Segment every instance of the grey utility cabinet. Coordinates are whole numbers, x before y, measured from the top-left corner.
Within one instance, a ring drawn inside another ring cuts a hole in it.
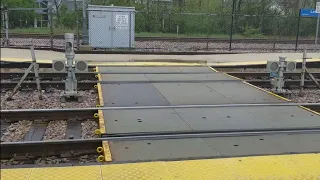
[[[108,6],[103,6],[89,5],[87,11],[88,9],[89,29],[89,41],[90,45],[94,48],[133,48],[134,44],[135,8],[133,7]]]

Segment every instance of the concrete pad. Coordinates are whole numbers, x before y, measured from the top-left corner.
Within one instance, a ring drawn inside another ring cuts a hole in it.
[[[179,67],[178,69],[182,72],[204,72],[213,73],[215,72],[211,69],[207,67]]]
[[[181,159],[191,159],[204,157],[217,156],[221,155],[216,151],[203,140],[201,139],[169,139],[167,140],[157,140],[135,141],[113,141],[109,142],[111,147],[112,157],[114,162],[123,161],[153,161],[158,160]]]
[[[181,72],[179,68],[177,67],[138,67],[139,71],[142,72],[154,72],[152,73],[156,72],[161,73],[178,72]]]
[[[155,87],[151,84],[102,84],[104,104],[106,106],[157,106],[170,105],[170,104],[166,99],[166,98],[161,95]]]
[[[298,107],[252,107],[251,106],[250,111],[256,120],[257,119],[269,122],[269,123],[278,128],[292,128],[313,127],[320,127],[320,120],[319,116],[311,112],[310,112]]]
[[[249,86],[240,81],[238,82],[216,82],[204,83],[213,90],[217,92],[231,100],[235,103],[281,103],[285,102],[281,99],[271,95],[262,91]]]
[[[175,81],[199,81],[199,82],[203,81],[226,80],[236,80],[219,73],[213,73],[212,71],[212,74],[146,74],[145,76],[151,81],[168,81],[166,82]]]
[[[184,121],[194,130],[219,130],[242,129],[253,129],[270,128],[274,128],[271,123],[257,118],[251,114],[251,108],[236,108],[232,107],[230,108],[175,108],[175,110]]]
[[[102,80],[103,81],[119,82],[119,84],[123,81],[127,82],[130,81],[149,81],[149,79],[145,76],[147,75],[141,74],[101,74]]]
[[[212,90],[206,86],[202,83],[153,83],[154,87],[156,87],[159,92],[169,101],[171,105],[181,105],[202,104],[217,104],[232,103],[232,101],[231,100]]]
[[[140,132],[152,132],[179,131],[192,130],[179,116],[173,109],[152,109],[148,110],[112,110],[104,111],[104,114],[107,134],[121,133]]]
[[[220,153],[223,156],[236,156],[259,155],[284,154],[291,153],[301,153],[320,152],[320,134],[296,134],[292,135],[274,135],[258,136],[236,137],[210,138],[204,138],[204,140]]]
[[[116,72],[139,72],[139,67],[124,67],[126,68],[122,67],[111,67],[103,66],[99,66],[99,72],[111,72],[109,73]]]
[[[170,160],[212,158],[231,157],[262,155],[269,155],[295,153],[305,153],[320,152],[320,134],[296,134],[284,135],[245,136],[241,137],[227,137],[205,138],[178,139],[158,140],[153,140],[121,141],[113,141],[109,142],[111,147],[114,162],[124,162],[145,161]]]

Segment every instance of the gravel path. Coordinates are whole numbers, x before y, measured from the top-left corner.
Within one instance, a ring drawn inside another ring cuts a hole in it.
[[[98,129],[98,123],[96,121],[88,120],[81,123],[82,128],[81,135],[82,140],[83,139],[96,138],[98,138],[98,135],[95,134],[95,130]]]
[[[50,89],[52,90],[44,91],[43,89],[43,100],[39,100],[37,91],[34,90],[30,91],[19,91],[13,96],[14,100],[12,101],[8,101],[6,100],[9,95],[10,95],[11,91],[1,92],[1,109],[40,109],[61,108],[77,108],[94,107],[96,106],[97,94],[95,90],[81,91],[79,91],[79,94],[84,97],[82,98],[84,99],[82,103],[79,103],[75,101],[73,102],[60,103],[60,96],[63,92],[63,90]]]
[[[32,121],[22,120],[15,123],[12,123],[7,129],[6,127],[6,131],[1,138],[1,141],[6,142],[10,142],[23,141],[24,136],[27,134],[32,124]]]

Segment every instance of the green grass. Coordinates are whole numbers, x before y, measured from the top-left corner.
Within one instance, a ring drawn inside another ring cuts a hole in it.
[[[9,29],[9,33],[18,33],[22,34],[26,33],[25,34],[29,33],[46,34],[50,34],[51,31],[50,28],[44,27],[40,28],[23,28]],[[53,30],[54,34],[60,34],[69,33],[67,32],[72,33],[76,33],[76,30],[72,29],[60,28],[54,28]]]
[[[215,38],[228,39],[230,38],[229,34],[212,34],[208,36],[207,34],[196,34],[198,33],[190,34],[179,34],[179,36],[176,35],[178,34],[172,33],[156,33],[142,32],[140,33],[136,33],[136,36],[139,37],[153,37],[151,36],[160,37],[196,37],[206,37]],[[256,35],[248,37],[242,35],[234,34],[233,37],[234,39],[253,38],[268,38],[267,36],[261,35]],[[271,38],[270,36],[269,38]]]

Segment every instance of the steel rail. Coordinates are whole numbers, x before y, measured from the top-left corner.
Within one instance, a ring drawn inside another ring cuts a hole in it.
[[[96,74],[185,74],[183,75],[190,74],[201,74],[208,75],[213,74],[215,73],[207,72],[84,72],[80,73],[76,73],[76,77],[79,79],[94,79]],[[271,73],[265,72],[224,72],[227,73],[227,74],[241,78],[254,77],[269,77]],[[52,72],[43,72],[39,73],[40,78],[44,79],[65,78],[67,73]],[[1,79],[5,79],[20,78],[22,77],[24,73],[22,72],[1,72]],[[298,77],[302,76],[300,72],[287,72],[283,74],[286,77]],[[320,72],[312,72],[312,74],[316,77],[320,77]],[[34,73],[30,72],[27,77],[28,78],[34,78]]]
[[[175,139],[200,138],[225,137],[232,137],[255,136],[269,135],[284,134],[312,134],[316,133],[316,134],[320,133],[320,127],[314,127],[312,128],[308,127],[303,128],[284,128],[262,129],[236,129],[222,130],[200,131],[185,131],[163,132],[132,133],[114,134],[104,134],[101,138],[85,139],[78,139],[74,140],[72,139],[58,140],[36,141],[11,142],[1,142],[0,147],[17,146],[27,145],[48,144],[46,145],[55,144],[66,144],[91,142],[112,141],[120,141],[143,140],[152,140]]]
[[[71,108],[49,109],[22,109],[2,110],[0,111],[1,115],[1,118],[6,117],[8,117],[9,112],[11,114],[10,115],[14,113],[24,113],[41,114],[37,116],[42,116],[46,114],[47,113],[53,113],[55,112],[60,113],[65,112],[69,114],[80,112],[86,113],[88,114],[94,112],[92,111],[105,110],[131,110],[152,109],[161,109],[182,108],[222,108],[243,107],[278,107],[285,106],[283,107],[294,106],[299,106],[314,107],[318,108],[320,107],[320,103],[265,103],[267,104],[261,103],[250,103],[248,104],[220,104],[200,105],[202,104],[196,105],[180,105],[158,106],[140,106],[118,107],[103,107],[81,108]]]
[[[83,90],[90,90],[94,88],[94,87],[97,83],[106,84],[127,84],[132,83],[130,84],[137,83],[203,83],[224,82],[235,82],[240,81],[235,79],[233,80],[195,80],[183,81],[179,80],[173,81],[83,81],[78,82],[78,89]],[[42,81],[40,86],[44,89],[50,88],[63,89],[65,88],[65,83],[62,81]],[[270,80],[244,80],[247,82],[254,85],[259,86],[266,88],[267,88],[271,87]],[[13,89],[16,85],[19,82],[11,81],[2,81],[1,84],[1,88],[4,89]],[[32,81],[28,82],[24,82],[21,84],[21,88],[24,89],[36,89],[36,83],[35,81]],[[285,87],[296,86],[300,86],[300,80],[285,80]],[[314,82],[311,80],[305,80],[305,86],[310,87],[311,87],[315,86]]]
[[[263,136],[270,135],[279,135],[308,134],[320,134],[320,127],[313,128],[297,128],[265,129],[258,129],[236,130],[228,130],[206,131],[189,131],[167,132],[136,133],[114,134],[104,134],[101,138],[87,139],[78,139],[58,140],[36,141],[12,142],[0,142],[1,152],[1,159],[16,158],[14,159],[20,158],[24,159],[47,156],[54,156],[58,155],[62,157],[71,157],[79,155],[91,154],[96,153],[95,150],[98,146],[101,146],[102,141],[126,141],[149,140],[179,139],[200,138],[229,137]]]
[[[54,109],[54,111],[51,111],[51,109],[21,109],[17,111],[18,110],[2,110],[0,111],[1,117],[1,122],[7,123],[10,122],[15,122],[23,119],[24,120],[61,120],[65,119],[72,120],[81,120],[94,119],[94,114],[98,111],[94,109],[73,109],[69,108],[67,109]]]
[[[0,61],[0,68],[28,68],[30,66],[30,62],[16,62],[4,61]],[[48,63],[39,63],[39,68],[52,68],[52,64]],[[93,71],[91,70],[96,66],[89,66],[88,69],[89,71]]]
[[[41,84],[41,88],[44,89],[52,89],[50,88],[59,89],[65,89],[65,83],[62,81],[42,81]],[[98,84],[97,83],[97,81],[88,81],[84,82],[78,82],[77,87],[80,90],[89,90],[94,89],[94,85]],[[9,81],[11,82],[5,81],[1,81],[1,86],[0,84],[1,89],[12,89],[15,87],[18,82]],[[35,81],[32,81],[28,82],[24,82],[22,83],[20,88],[23,89],[36,89],[36,85]]]
[[[181,74],[185,75],[190,74],[202,74],[206,75],[215,74],[211,72],[81,72],[77,72],[76,75],[77,78],[82,79],[90,79],[95,78],[95,75],[100,74],[124,74],[122,75],[139,74]],[[56,72],[40,72],[39,74],[40,78],[45,79],[61,78],[65,78],[67,74],[68,73]],[[20,78],[24,75],[24,72],[1,72],[1,79],[5,79]],[[31,72],[27,75],[27,78],[34,78],[34,74],[35,73]]]
[[[224,72],[224,73],[241,78],[254,77],[269,77],[270,75],[270,73],[266,72]],[[284,72],[284,77],[295,77],[299,76],[300,79],[301,73],[302,72]],[[320,77],[320,72],[310,72],[316,77]]]

